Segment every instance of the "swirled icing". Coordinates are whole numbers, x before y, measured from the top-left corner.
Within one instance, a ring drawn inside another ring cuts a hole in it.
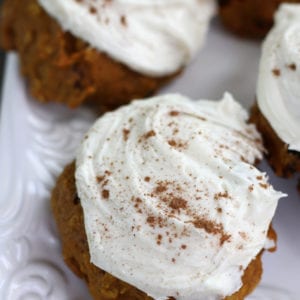
[[[39,0],[40,5],[55,19],[59,22],[63,29],[68,31],[87,42],[93,47],[107,54],[111,57],[123,63],[132,69],[144,74],[152,76],[163,76],[176,72],[188,63],[203,44],[206,34],[209,22],[215,10],[215,0],[113,0],[109,1],[105,0]]]
[[[129,283],[156,299],[166,299],[171,296],[180,300],[218,299],[232,294],[242,286],[241,276],[248,265],[265,246],[267,239],[267,232],[279,198],[283,196],[268,184],[266,176],[253,166],[254,161],[262,158],[261,138],[253,126],[246,123],[247,113],[229,94],[225,94],[224,99],[218,102],[205,100],[193,101],[177,94],[160,96],[144,101],[137,101],[101,117],[88,132],[78,152],[76,164],[76,185],[84,212],[85,225],[92,263],[104,270]]]
[[[300,151],[300,50],[300,4],[282,4],[275,16],[275,25],[268,35],[264,43],[262,50],[257,88],[257,99],[259,108],[274,130],[281,140],[287,144],[290,150]]]

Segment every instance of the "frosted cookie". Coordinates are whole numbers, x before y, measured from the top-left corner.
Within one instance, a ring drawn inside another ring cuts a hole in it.
[[[102,116],[87,133],[78,151],[76,162],[67,167],[58,180],[52,196],[52,207],[62,241],[64,258],[72,270],[86,280],[94,299],[170,299],[185,300],[244,299],[258,284],[262,273],[261,255],[266,248],[274,250],[276,236],[270,225],[278,200],[283,194],[274,190],[269,184],[265,174],[255,168],[254,163],[262,158],[262,146],[260,136],[253,125],[247,123],[247,112],[228,94],[219,102],[206,100],[192,101],[180,95],[166,95],[142,101],[136,101],[115,111]]]
[[[116,106],[126,103],[135,98],[144,97],[154,93],[158,88],[180,73],[193,58],[204,42],[209,22],[215,11],[215,2],[211,0],[187,0],[183,1],[171,0],[146,0],[142,1],[132,0],[83,0],[79,1],[71,0],[6,0],[1,8],[0,35],[2,47],[8,50],[16,50],[19,54],[22,72],[28,81],[30,90],[35,98],[43,102],[55,101],[64,103],[71,107],[76,107],[82,103],[91,103],[97,106],[101,105]]]
[[[299,50],[300,40],[300,5],[295,4],[291,5],[286,4],[281,6],[275,18],[275,25],[268,35],[263,45],[257,87],[257,102],[252,111],[251,119],[256,125],[263,137],[266,149],[268,150],[267,157],[271,165],[277,174],[284,177],[289,177],[296,172],[300,170],[300,70],[300,54]]]

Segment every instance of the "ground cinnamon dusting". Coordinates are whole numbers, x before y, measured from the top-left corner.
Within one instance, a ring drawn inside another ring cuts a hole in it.
[[[141,198],[137,197],[132,197],[132,199],[131,199],[135,204],[134,203],[134,208],[136,208],[138,213],[142,213],[142,211],[140,207],[140,206],[142,202]]]
[[[89,10],[91,14],[95,14],[97,11],[97,9],[95,7],[91,6]]]
[[[126,16],[122,15],[120,18],[120,21],[122,25],[126,27],[127,25],[127,21]]]
[[[104,180],[105,176],[97,176],[96,179],[98,183],[100,183]]]
[[[182,198],[178,197],[174,197],[169,204],[169,207],[176,210],[183,209],[185,209],[187,206],[187,201]]]
[[[259,183],[259,184],[262,188],[267,189],[268,188],[268,184]]]
[[[225,243],[223,242],[229,241],[229,240],[231,236],[230,235],[225,233],[224,229],[222,224],[219,224],[215,222],[202,218],[198,217],[192,222],[195,227],[197,228],[204,229],[207,233],[216,235],[220,235],[220,246],[221,246]]]
[[[153,130],[151,130],[145,134],[144,137],[145,138],[147,139],[156,135],[156,132]]]
[[[160,234],[157,235],[157,240],[156,241],[158,245],[160,245],[162,240],[162,235]]]
[[[103,188],[108,184],[109,180],[110,179],[106,179],[108,178],[106,177],[111,175],[111,172],[107,170],[103,173],[105,173],[105,175],[98,175],[96,178],[97,183],[102,185],[100,186]],[[105,193],[106,196],[106,192],[103,193],[102,191],[102,197]],[[104,196],[103,198],[105,198]]]
[[[288,69],[289,67],[292,71],[296,71],[297,67],[295,63],[291,63],[293,64],[288,65]]]
[[[172,147],[177,148],[181,149],[179,148],[183,148],[187,147],[187,143],[185,143],[181,141],[176,141],[172,139],[173,140],[168,140],[168,144]]]
[[[231,235],[227,234],[223,235],[222,235],[220,239],[220,246],[222,246],[225,242],[229,242],[231,237]]]
[[[169,145],[175,147],[177,145],[175,141],[173,140],[169,140],[168,143]]]
[[[148,176],[147,175],[144,179],[145,182],[150,182],[151,178]]]
[[[146,222],[152,227],[154,227],[155,221],[155,217],[153,216],[148,216]]]
[[[204,219],[199,217],[193,221],[193,225],[197,228],[199,228],[204,229],[207,233],[214,234],[218,234],[223,231],[223,226],[212,221]]]
[[[141,198],[137,197],[138,198],[135,198],[136,203],[142,203],[142,202]]]
[[[169,115],[172,116],[178,116],[179,114],[179,112],[177,111],[170,111]]]
[[[155,228],[157,226],[159,226],[160,228],[164,228],[162,227],[166,226],[166,220],[159,216],[160,217],[156,217],[152,215],[151,215],[147,217],[146,221],[150,227]]]
[[[281,75],[281,71],[278,69],[273,69],[272,72],[275,76],[279,77]]]
[[[239,234],[245,241],[247,238],[247,234],[244,232],[239,232]]]
[[[130,130],[126,129],[123,129],[123,137],[124,141],[127,141],[128,139],[128,135],[129,137]]]
[[[219,200],[221,198],[230,198],[230,197],[227,191],[223,192],[224,193],[220,192],[214,195],[214,200]]]
[[[178,127],[177,129],[176,127],[173,131],[173,135],[176,135],[179,131]]]
[[[102,189],[102,196],[104,199],[108,199],[109,197],[109,190],[104,189],[103,191]]]
[[[159,182],[154,190],[154,194],[155,192],[156,194],[165,192],[168,188],[167,185],[167,183],[161,182]]]

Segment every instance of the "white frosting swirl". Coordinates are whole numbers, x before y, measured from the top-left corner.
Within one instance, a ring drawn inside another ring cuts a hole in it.
[[[300,4],[282,4],[275,16],[275,25],[268,35],[263,45],[257,88],[257,95],[258,105],[261,111],[281,140],[287,144],[290,150],[300,151]]]
[[[41,6],[54,18],[59,22],[63,29],[69,31],[76,36],[87,42],[93,47],[106,53],[114,59],[123,63],[132,69],[144,74],[152,76],[163,76],[176,72],[190,61],[202,45],[207,32],[208,24],[215,10],[215,0],[106,0],[38,0]]]
[[[179,300],[219,299],[232,294],[241,287],[241,275],[252,259],[265,247],[268,228],[281,194],[275,191],[267,182],[267,177],[252,165],[256,159],[262,158],[260,137],[253,125],[246,124],[247,114],[227,93],[222,101],[192,101],[180,95],[167,95],[133,103],[101,117],[88,132],[77,155],[76,167],[76,186],[83,207],[86,230],[92,262],[98,267],[131,284],[156,299],[165,299],[172,296]]]

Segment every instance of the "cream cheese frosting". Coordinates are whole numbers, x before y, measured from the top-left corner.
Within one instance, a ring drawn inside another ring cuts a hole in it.
[[[277,192],[269,185],[266,175],[253,166],[254,161],[262,158],[262,146],[260,136],[254,126],[246,123],[248,117],[246,111],[227,93],[221,101],[198,100],[192,101],[180,95],[173,94],[160,96],[143,101],[136,101],[113,112],[105,114],[89,130],[78,152],[76,163],[76,186],[83,209],[86,230],[92,263],[120,279],[133,285],[155,299],[165,299],[173,297],[179,300],[215,300],[232,294],[242,286],[242,274],[254,257],[268,244],[267,233],[279,199],[283,194]]]
[[[163,76],[174,73],[186,65],[194,56],[203,43],[205,38],[209,22],[215,11],[215,0],[96,0],[38,0],[40,5],[66,30],[85,41],[98,50],[106,53],[114,59],[123,63],[132,69],[146,75],[155,76]]]
[[[282,4],[275,16],[275,25],[268,35],[263,45],[257,87],[257,99],[259,108],[274,130],[280,139],[288,145],[289,150],[300,151],[300,50],[300,4]]]

